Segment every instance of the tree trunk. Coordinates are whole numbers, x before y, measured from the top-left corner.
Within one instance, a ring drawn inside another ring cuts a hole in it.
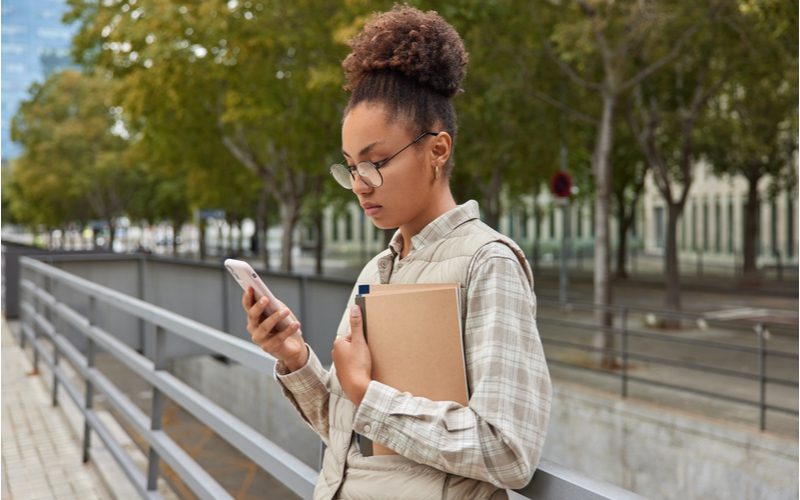
[[[293,264],[292,253],[294,230],[299,214],[299,206],[295,200],[283,199],[280,204],[281,224],[282,229],[281,244],[281,271],[290,272],[293,270]]]
[[[743,277],[745,283],[754,284],[758,282],[757,256],[757,250],[756,245],[758,238],[760,227],[758,216],[760,200],[758,190],[758,184],[761,176],[748,176],[748,193],[745,217],[744,250]]]
[[[264,263],[265,269],[269,269],[269,252],[267,242],[267,207],[269,196],[269,190],[263,185],[259,194],[256,217],[255,244],[258,254]]]
[[[314,212],[313,221],[316,239],[314,252],[315,258],[315,274],[322,276],[324,268],[323,264],[325,235],[324,234],[324,212],[321,206],[319,209]]]
[[[534,215],[535,219],[534,224],[534,229],[532,253],[532,267],[534,272],[538,272],[541,252],[540,238],[541,230],[541,223],[542,211],[538,204],[534,204]]]
[[[235,236],[236,222],[232,220],[227,222],[228,229],[227,246],[227,250],[225,254],[236,257],[236,238]]]
[[[481,189],[484,196],[483,202],[481,206],[485,220],[484,222],[495,230],[499,230],[499,222],[501,209],[500,194],[502,187],[502,175],[501,168],[497,166],[492,172],[492,177],[488,185]]]
[[[172,247],[173,257],[178,257],[178,245],[179,247],[178,239],[178,235],[180,234],[182,227],[184,223],[182,220],[173,220],[173,230]]]
[[[665,240],[664,267],[665,271],[666,285],[665,303],[666,309],[677,311],[681,310],[680,281],[677,242],[677,228],[678,220],[682,207],[678,204],[667,201],[667,220]],[[671,324],[667,326],[677,326]]]
[[[613,127],[615,107],[615,97],[610,91],[603,91],[603,111],[593,156],[593,170],[596,185],[595,208],[594,300],[596,325],[601,328],[596,332],[594,340],[595,346],[602,349],[601,365],[611,369],[616,365],[614,353],[614,335],[606,330],[613,325],[613,315],[608,309],[611,303],[611,290],[609,277],[610,259],[609,228],[609,207],[612,180],[609,162],[610,153],[613,142]]]
[[[110,252],[113,252],[113,246],[115,239],[115,231],[116,227],[113,221],[113,218],[108,218],[107,223],[109,228],[108,247],[107,247]]]
[[[627,239],[628,231],[631,225],[632,217],[628,214],[633,214],[635,210],[635,206],[630,207],[630,213],[626,210],[624,198],[624,194],[615,193],[617,207],[618,231],[618,245],[616,259],[616,268],[615,277],[626,280],[629,276],[627,272]]]
[[[199,257],[201,262],[205,261],[206,257],[206,227],[207,223],[205,218],[200,218],[198,226],[198,235],[199,243],[198,241],[199,249]]]
[[[263,251],[262,256],[264,260],[264,265],[266,270],[271,269],[270,260],[271,256],[269,246],[269,234],[270,220],[269,213],[267,210],[264,214],[264,230],[262,235],[263,237]]]
[[[629,276],[627,270],[627,238],[629,225],[624,219],[620,219],[618,226],[618,245],[616,259],[616,268],[615,277],[622,279],[627,279]]]

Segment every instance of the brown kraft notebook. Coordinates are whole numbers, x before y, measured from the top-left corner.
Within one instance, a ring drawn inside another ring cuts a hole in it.
[[[402,392],[436,401],[453,401],[466,406],[469,402],[462,336],[460,286],[456,283],[448,284],[370,285],[368,293],[356,297],[356,302],[362,309],[365,336],[372,356],[372,378]],[[397,454],[393,450],[373,442],[373,455]]]

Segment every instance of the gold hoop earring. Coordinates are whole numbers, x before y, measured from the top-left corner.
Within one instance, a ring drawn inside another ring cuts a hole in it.
[[[439,178],[439,168],[437,165],[435,168],[435,180],[438,180]]]

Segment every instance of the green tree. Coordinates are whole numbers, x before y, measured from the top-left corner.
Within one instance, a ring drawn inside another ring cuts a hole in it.
[[[72,9],[67,19],[82,23],[75,41],[75,55],[84,63],[109,69],[125,83],[127,108],[159,134],[170,128],[168,116],[183,129],[172,134],[182,146],[179,151],[201,169],[209,159],[221,160],[226,154],[257,177],[261,186],[257,221],[260,235],[264,229],[261,213],[270,197],[277,201],[283,230],[282,269],[290,270],[294,227],[315,178],[328,176],[323,160],[337,150],[340,109],[331,103],[342,102],[340,91],[342,79],[339,63],[347,51],[338,35],[353,22],[348,2],[321,2],[305,1],[268,4],[261,2],[220,2],[209,0],[191,3],[148,0],[98,4],[82,0],[69,0]],[[222,160],[217,166],[232,164]]]
[[[620,103],[638,85],[675,60],[698,27],[692,24],[676,36],[664,37],[665,30],[674,20],[682,21],[686,19],[681,2],[594,2],[587,0],[542,5],[544,13],[541,18],[553,28],[544,44],[552,58],[569,80],[586,91],[595,93],[600,104],[592,157],[592,171],[595,182],[595,241],[594,298],[598,325],[610,326],[613,319],[607,307],[611,304],[610,269],[610,244],[609,223],[611,191],[614,184],[610,160],[614,146],[614,135]],[[614,365],[613,336],[600,331],[596,343],[604,348],[603,364],[610,366]],[[668,43],[668,51],[651,51],[652,45]]]
[[[72,70],[52,74],[43,84],[31,87],[30,98],[22,103],[19,111],[12,120],[12,139],[23,145],[23,152],[17,163],[14,182],[18,188],[13,191],[21,198],[18,206],[26,207],[22,211],[29,223],[57,227],[74,220],[85,220],[89,216],[103,219],[110,230],[109,249],[113,246],[116,218],[124,213],[125,207],[136,191],[141,176],[137,166],[126,163],[124,158],[127,142],[119,130],[119,118],[114,112],[112,82],[104,75],[88,75]]]
[[[742,175],[748,184],[745,220],[743,274],[746,283],[755,283],[758,279],[756,242],[760,233],[759,207],[761,203],[759,182],[766,177],[772,177],[774,185],[790,186],[796,188],[796,159],[798,128],[798,58],[796,49],[798,41],[798,2],[773,0],[761,1],[741,0],[725,19],[726,23],[734,28],[736,37],[736,53],[726,56],[739,62],[738,68],[712,103],[709,113],[709,138],[706,153],[717,174]]]

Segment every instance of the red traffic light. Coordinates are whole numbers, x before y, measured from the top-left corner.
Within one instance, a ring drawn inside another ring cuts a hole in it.
[[[555,173],[551,179],[550,188],[553,195],[560,198],[566,198],[571,196],[572,182],[571,176],[566,172],[560,171]]]

